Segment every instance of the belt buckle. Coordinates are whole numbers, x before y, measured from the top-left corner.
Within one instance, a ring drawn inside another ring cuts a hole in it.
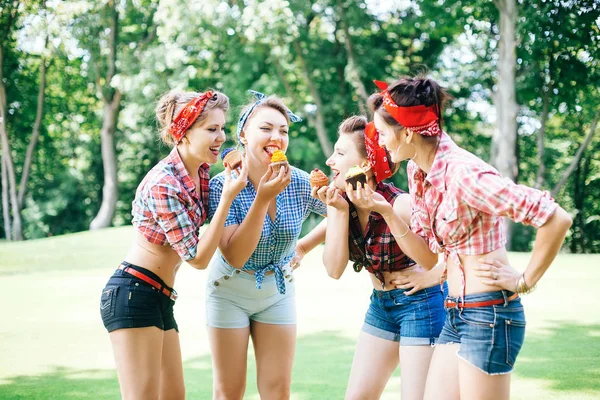
[[[176,301],[178,297],[178,296],[177,292],[173,289],[171,292],[170,296],[169,296],[171,300]]]

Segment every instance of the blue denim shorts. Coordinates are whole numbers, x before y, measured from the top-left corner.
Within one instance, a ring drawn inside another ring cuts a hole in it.
[[[129,328],[138,328],[154,326],[165,331],[173,329],[179,332],[173,309],[175,301],[148,283],[122,270],[117,269],[107,283],[102,292],[100,302],[100,312],[105,328],[110,332],[118,329]],[[151,278],[159,283],[173,293],[173,289],[165,285],[161,278],[149,270],[123,261],[123,264]]]
[[[243,328],[249,326],[251,321],[270,324],[281,324],[292,325],[296,323],[295,283],[289,264],[283,269],[286,276],[286,293],[282,294],[278,291],[274,275],[265,276],[260,289],[256,289],[256,276],[230,266],[218,251],[211,261],[207,283],[206,296],[206,311],[207,325],[216,328]]]
[[[520,298],[508,302],[507,298],[514,293],[505,291],[498,291],[494,292],[465,295],[465,303],[486,301],[497,299],[505,299],[505,304],[471,308],[446,308],[446,321],[437,344],[445,344],[456,343],[460,344],[458,356],[487,374],[492,375],[511,373],[518,354],[524,342],[526,322],[524,311]],[[460,303],[461,299],[454,297],[448,297],[447,300]]]
[[[365,321],[362,330],[368,334],[388,340],[400,342],[401,346],[411,346],[434,345],[443,326],[445,316],[443,304],[445,283],[443,287],[435,286],[421,290],[409,296],[403,294],[408,290],[398,289],[387,291],[373,290],[370,305],[365,317]]]

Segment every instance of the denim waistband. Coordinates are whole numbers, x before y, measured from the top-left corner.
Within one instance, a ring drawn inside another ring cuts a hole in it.
[[[174,291],[174,289],[166,285],[165,283],[158,275],[151,271],[142,267],[130,263],[125,261],[121,262],[121,264],[125,266],[133,269],[149,277],[156,281],[165,288],[171,291]],[[125,273],[127,272],[117,269],[116,273],[120,272]],[[136,279],[140,279],[132,275],[131,276]]]
[[[392,300],[400,296],[406,296],[405,293],[413,289],[402,289],[398,288],[393,290],[385,291],[373,289],[373,295],[379,298],[384,299],[390,299]],[[442,290],[439,285],[436,285],[431,287],[422,289],[418,291],[411,295],[412,296],[419,294],[435,294],[441,292]]]
[[[505,301],[514,294],[514,292],[503,290],[499,291],[487,292],[477,293],[465,295],[464,299],[464,303],[469,303],[500,299],[505,299]],[[450,301],[456,303],[462,302],[462,298],[453,296],[447,296],[445,301]]]

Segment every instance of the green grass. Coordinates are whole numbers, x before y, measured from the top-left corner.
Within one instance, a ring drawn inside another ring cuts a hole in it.
[[[121,260],[133,238],[133,229],[127,227],[95,232],[90,232],[21,243],[0,242],[0,279],[3,285],[0,295],[4,313],[0,331],[0,399],[119,399],[119,390],[107,336],[99,319],[97,305],[99,293],[114,266]],[[600,281],[600,255],[561,255],[542,281],[534,295],[524,298],[528,322],[527,337],[513,376],[512,399],[600,399],[600,313],[597,308],[599,298],[597,286]],[[355,341],[368,301],[369,282],[364,274],[347,273],[339,282],[328,279],[320,267],[320,248],[309,256],[298,273],[299,334],[293,375],[292,398],[298,400],[343,399],[354,351]],[[203,284],[206,273],[183,268],[177,283],[180,294],[176,310],[181,332],[187,393],[189,399],[211,399],[212,374],[202,313]],[[258,399],[253,355],[250,351],[246,399]],[[399,398],[399,376],[397,371],[386,389],[383,399]],[[511,262],[518,267],[526,265],[529,254],[511,254]]]

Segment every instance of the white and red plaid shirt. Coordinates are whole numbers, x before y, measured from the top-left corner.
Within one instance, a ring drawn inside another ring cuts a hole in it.
[[[488,253],[505,245],[504,217],[538,228],[545,224],[558,206],[547,191],[542,191],[516,184],[509,179],[501,176],[498,171],[474,155],[456,145],[446,133],[442,132],[440,142],[429,174],[427,174],[412,161],[408,163],[407,172],[412,203],[411,229],[426,240],[431,251],[438,253],[444,252],[445,259],[451,258],[461,269],[463,299],[465,292],[465,281],[464,270],[458,255],[479,255]]]
[[[202,164],[198,171],[200,186],[198,191],[192,178],[185,167],[175,146],[170,154],[151,169],[138,186],[132,209],[132,223],[137,229],[149,242],[159,245],[170,245],[185,262],[196,257],[197,252],[198,238],[198,230],[204,223],[208,214],[209,164]]]

